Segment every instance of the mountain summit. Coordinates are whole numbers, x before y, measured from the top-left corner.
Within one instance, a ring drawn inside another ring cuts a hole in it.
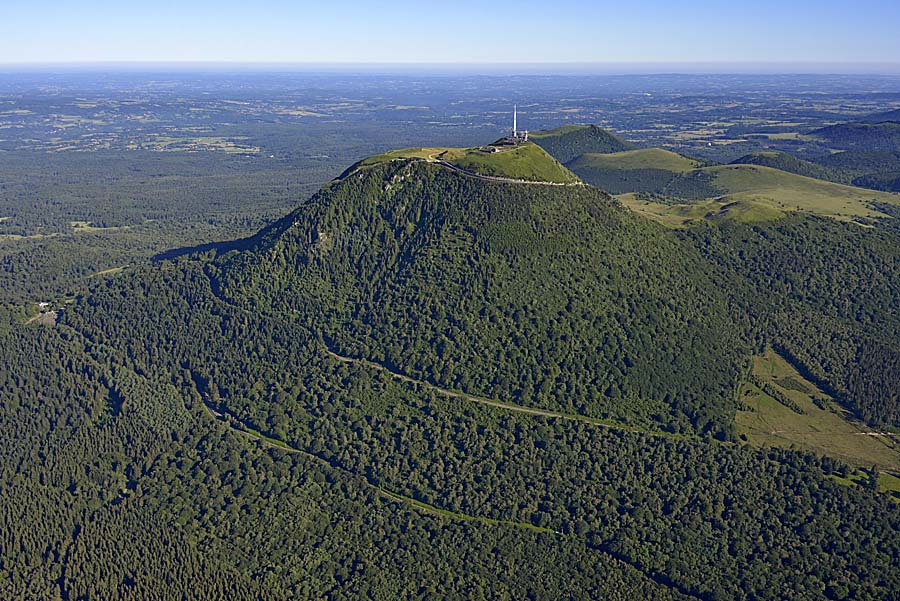
[[[667,428],[725,433],[738,367],[724,300],[705,273],[699,254],[669,231],[626,210],[604,192],[576,181],[559,182],[515,179],[569,173],[532,143],[489,155],[477,150],[418,149],[388,153],[362,161],[287,217],[259,235],[249,250],[223,256],[218,286],[233,302],[300,314],[340,353],[375,360],[400,372],[455,389],[532,406]]]
[[[524,182],[533,182],[567,184],[578,184],[581,180],[538,145],[530,142],[509,142],[508,137],[486,146],[471,148],[411,148],[387,152],[367,158],[355,164],[343,174],[341,179],[363,168],[394,161],[421,161],[435,163],[469,176],[500,181],[509,179],[511,183]]]

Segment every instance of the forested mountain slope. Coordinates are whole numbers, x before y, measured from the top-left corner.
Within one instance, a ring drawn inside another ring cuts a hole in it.
[[[604,193],[586,186],[546,186],[487,182],[456,173],[438,165],[416,162],[382,164],[346,175],[258,239],[251,251],[226,255],[214,277],[223,295],[240,305],[300,313],[331,344],[345,353],[384,362],[402,372],[452,388],[529,405],[637,423],[653,422],[676,431],[711,431],[724,437],[733,412],[733,392],[739,368],[739,346],[721,294],[707,278],[699,254],[679,242],[672,233],[622,209]]]
[[[724,270],[722,286],[756,325],[756,334],[781,349],[812,376],[823,383],[864,420],[875,425],[900,425],[900,325],[896,308],[900,302],[900,251],[894,221],[869,229],[816,217],[796,214],[775,222],[751,225],[728,223],[688,230],[683,234]],[[882,207],[889,212],[896,208]]]
[[[183,599],[428,598],[438,593],[463,598],[535,597],[628,598],[645,594],[658,599],[680,599],[679,593],[604,552],[592,550],[579,540],[530,529],[435,515],[384,496],[362,476],[309,455],[268,448],[211,418],[194,380],[220,363],[242,370],[241,391],[272,353],[274,336],[284,340],[297,334],[284,325],[247,318],[214,300],[201,272],[179,268],[139,274],[91,297],[92,312],[108,330],[83,327],[89,338],[64,325],[53,328],[33,327],[1,334],[3,367],[0,371],[0,430],[6,458],[0,472],[0,595],[5,599]],[[308,370],[311,354],[298,353],[305,343],[302,334],[288,351],[307,368],[307,377],[327,375],[350,407],[378,393],[365,376]],[[354,421],[326,411],[328,448],[338,448]],[[302,374],[282,367],[264,372],[267,384],[283,382],[299,395]],[[136,311],[131,320],[109,311],[112,293],[120,306]],[[333,401],[320,390],[303,400],[328,405]],[[120,344],[121,353],[97,341]]]
[[[864,119],[862,119],[863,122],[872,123],[879,123],[889,121],[900,122],[900,109],[894,110],[876,113],[868,116]]]
[[[681,235],[720,268],[718,287],[733,299],[733,312],[751,324],[746,337],[759,345],[774,344],[869,424],[900,426],[900,382],[900,333],[895,310],[900,304],[900,276],[897,196],[815,180],[809,175],[827,179],[851,166],[840,162],[841,152],[832,156],[835,169],[826,168],[780,153],[762,153],[742,158],[736,164],[701,168],[691,159],[658,148],[625,152],[583,156],[568,165],[586,181],[620,191],[678,195],[679,205],[669,198],[630,204],[639,210],[687,226]],[[871,228],[814,217],[807,213],[831,216],[841,221],[876,216],[880,219],[867,221]],[[691,203],[689,198],[716,196],[713,201]]]
[[[852,183],[859,186],[893,192],[900,192],[900,151],[861,151],[850,150],[834,153],[815,159],[817,163],[827,168],[849,173],[853,175]]]

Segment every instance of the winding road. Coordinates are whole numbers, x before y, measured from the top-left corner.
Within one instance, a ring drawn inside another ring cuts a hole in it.
[[[466,176],[488,181],[507,183],[550,186],[565,187],[582,187],[587,185],[582,182],[555,182],[535,180],[526,180],[510,178],[498,176],[491,176],[482,174],[462,168],[446,161],[426,159],[427,162],[437,164],[456,172]]]
[[[257,441],[263,446],[280,450],[289,453],[301,455],[330,468],[340,470],[357,478],[380,495],[393,501],[411,505],[419,510],[449,518],[466,521],[475,521],[490,525],[504,525],[532,531],[560,535],[564,533],[550,529],[537,526],[530,523],[507,520],[501,520],[480,516],[471,515],[440,508],[410,497],[404,496],[386,489],[371,482],[366,477],[335,465],[327,459],[305,450],[297,448],[282,440],[270,437],[257,430],[231,413],[218,411],[210,406],[204,401],[203,406],[211,417],[226,424],[233,431],[243,436]]]
[[[458,166],[446,161],[434,158],[430,155],[428,158],[420,157],[412,157],[392,158],[389,162],[422,163],[426,163],[438,165],[460,174],[464,176],[490,182],[561,187],[586,187],[589,185],[581,181],[575,182],[557,182],[537,180],[529,180],[481,174]],[[345,176],[345,178],[363,169],[372,167],[374,165],[361,166],[349,174]]]
[[[660,436],[672,438],[680,435],[666,432],[649,430],[616,422],[585,416],[529,407],[490,399],[444,388],[394,371],[383,365],[369,360],[344,356],[326,347],[325,352],[331,357],[343,363],[354,363],[386,373],[399,381],[423,387],[433,391],[442,396],[476,403],[523,414],[539,416],[550,418],[582,422],[601,427],[632,431],[654,436]]]

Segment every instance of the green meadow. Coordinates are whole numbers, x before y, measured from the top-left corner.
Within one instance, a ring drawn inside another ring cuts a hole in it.
[[[900,470],[900,441],[895,433],[878,431],[852,418],[850,413],[813,383],[806,379],[792,366],[772,349],[767,349],[765,353],[752,359],[751,376],[741,387],[739,398],[743,410],[737,412],[736,420],[737,432],[752,445],[802,449],[822,455],[838,458],[855,467],[868,468],[874,465],[887,470]],[[788,407],[759,385],[773,388],[776,395],[786,397],[795,407]],[[885,478],[885,485],[892,485],[896,478]]]

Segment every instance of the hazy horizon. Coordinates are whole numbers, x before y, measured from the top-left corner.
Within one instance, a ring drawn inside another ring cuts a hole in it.
[[[62,61],[0,62],[0,72],[68,72],[91,71],[156,72],[244,72],[351,73],[356,72],[370,74],[378,73],[451,74],[460,73],[494,75],[579,75],[803,75],[900,75],[900,62],[859,61],[855,62],[734,61],[684,62],[637,61],[607,62],[367,62],[341,61],[329,62],[309,61]]]

